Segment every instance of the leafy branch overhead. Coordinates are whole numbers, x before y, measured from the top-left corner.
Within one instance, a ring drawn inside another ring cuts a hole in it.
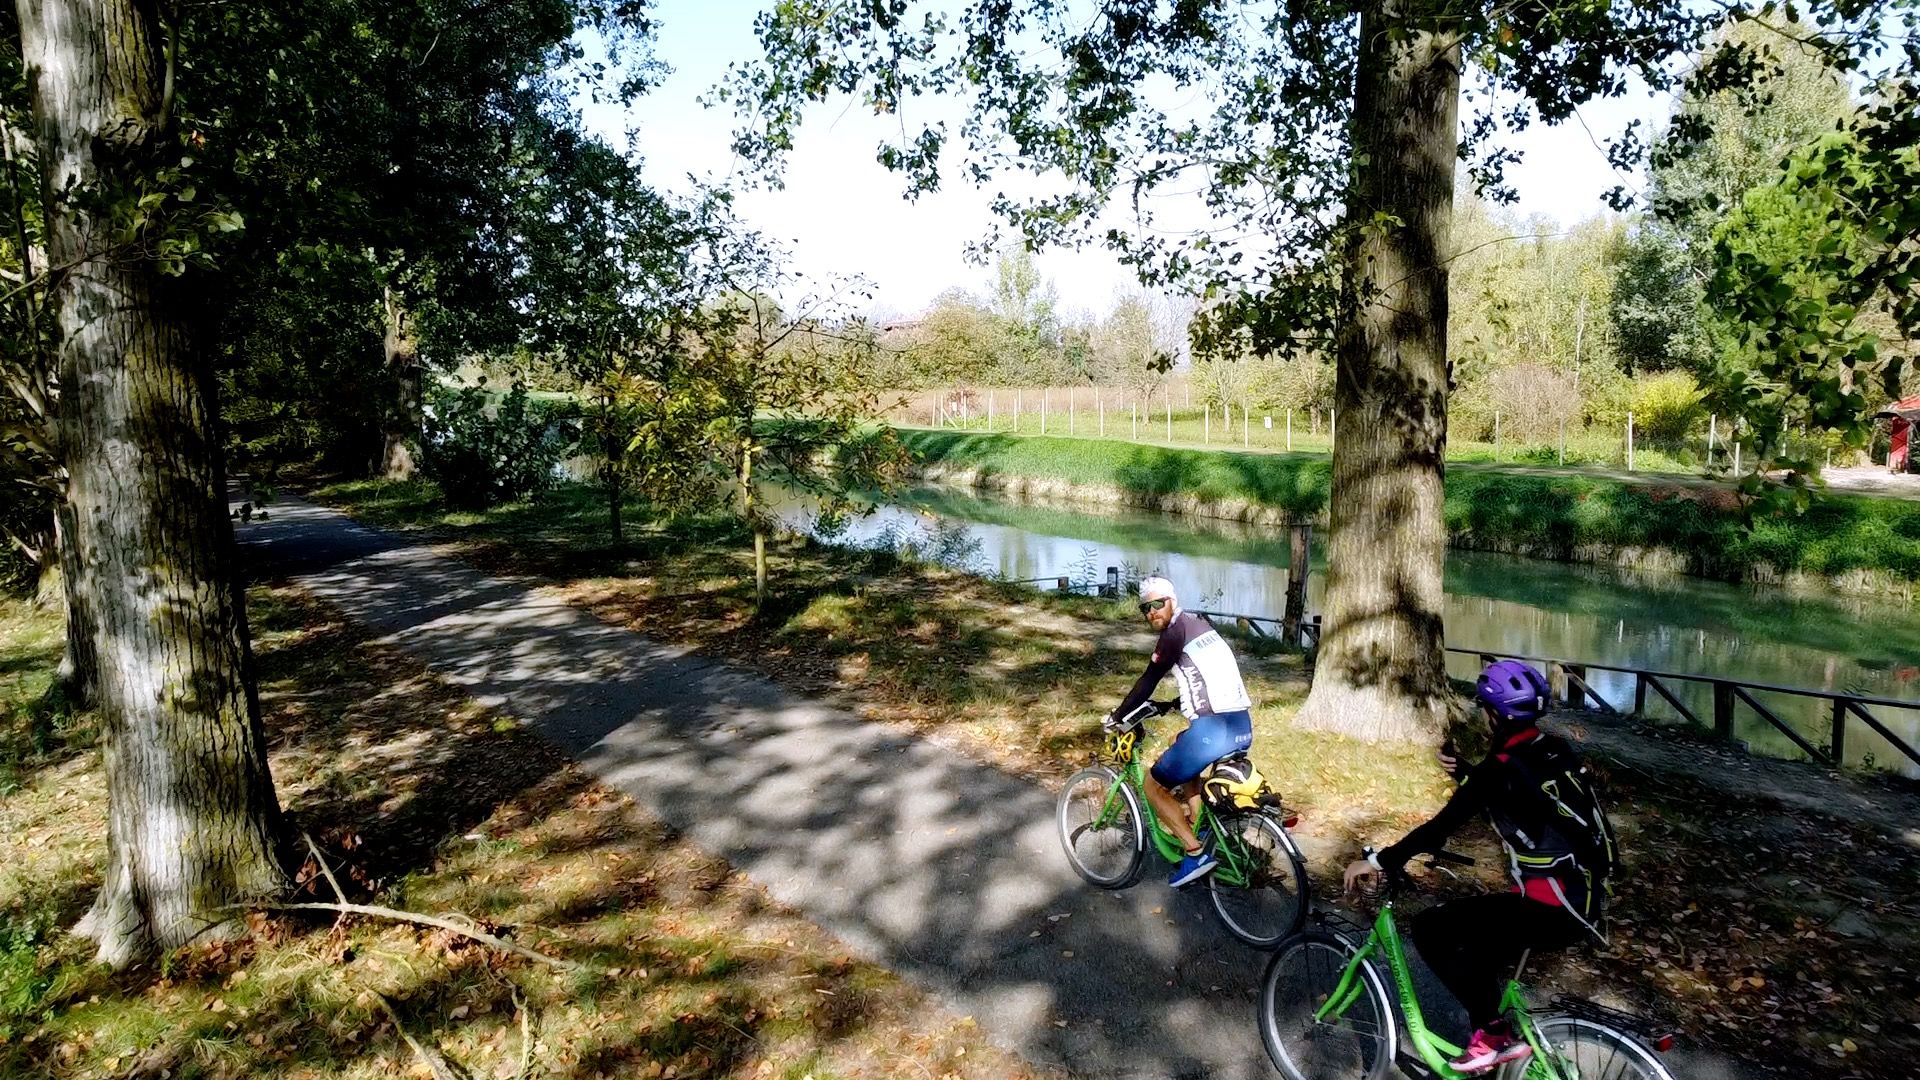
[[[1657,88],[1677,81],[1666,63],[1726,13],[1670,0],[1632,4],[1290,3],[1182,2],[1170,6],[1104,2],[1088,17],[1082,5],[975,3],[950,16],[898,1],[853,5],[807,0],[782,5],[756,22],[766,60],[735,66],[717,98],[735,103],[745,119],[735,146],[776,184],[808,103],[854,93],[877,112],[902,115],[900,135],[878,148],[878,160],[903,174],[909,194],[932,190],[943,180],[942,154],[958,144],[964,178],[980,185],[1023,173],[1040,194],[994,196],[998,218],[1030,244],[1104,244],[1151,286],[1174,286],[1212,301],[1196,324],[1196,343],[1214,351],[1326,348],[1337,331],[1342,298],[1335,257],[1345,232],[1369,224],[1345,215],[1354,168],[1350,130],[1359,17],[1368,7],[1382,7],[1396,36],[1430,31],[1460,43],[1469,112],[1459,150],[1479,188],[1508,197],[1503,169],[1515,159],[1498,137],[1536,122],[1565,120],[1581,102],[1625,92],[1631,76]],[[910,99],[931,94],[964,98],[969,107],[956,132],[943,122],[909,124]]]

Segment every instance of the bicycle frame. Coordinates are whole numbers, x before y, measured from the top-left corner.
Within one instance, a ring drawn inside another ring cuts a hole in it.
[[[1464,1050],[1433,1032],[1427,1025],[1415,992],[1412,975],[1390,901],[1382,904],[1371,933],[1351,958],[1333,992],[1314,1014],[1317,1023],[1342,1014],[1365,992],[1359,967],[1375,956],[1383,957],[1391,971],[1412,1050],[1432,1075],[1448,1080],[1465,1080],[1465,1075],[1451,1068],[1450,1062]],[[1515,1029],[1534,1050],[1525,1073],[1526,1080],[1567,1080],[1540,1038],[1521,983],[1509,978],[1501,996],[1500,1009],[1513,1017]],[[1404,1070],[1408,1058],[1403,1050],[1401,1064]]]
[[[1139,804],[1145,819],[1149,841],[1167,862],[1178,863],[1185,853],[1183,844],[1159,820],[1150,800],[1145,797],[1146,770],[1141,759],[1139,737],[1145,732],[1141,725],[1108,735],[1106,764],[1115,770],[1117,778],[1094,825],[1107,826],[1122,804],[1117,788],[1122,784],[1131,786],[1139,797]],[[1198,804],[1193,825],[1195,831],[1209,829],[1215,838],[1215,857],[1220,861],[1215,873],[1227,886],[1243,887],[1248,883],[1247,859],[1236,838],[1225,837],[1211,808],[1203,798]]]

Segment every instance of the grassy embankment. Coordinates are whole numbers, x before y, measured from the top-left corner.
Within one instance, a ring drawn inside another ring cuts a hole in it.
[[[291,589],[258,587],[249,597],[278,793],[296,825],[328,848],[349,893],[420,913],[463,913],[531,948],[593,967],[570,973],[502,954],[447,932],[391,922],[254,916],[247,939],[183,949],[154,964],[116,974],[90,963],[90,949],[67,933],[100,882],[105,808],[93,717],[64,714],[46,695],[61,644],[59,611],[0,600],[0,1076],[63,1078],[432,1077],[396,1031],[382,996],[409,1032],[463,1076],[850,1078],[919,1073],[989,1080],[1035,1074],[994,1047],[970,1019],[955,1019],[889,972],[851,958],[840,944],[573,767],[560,753]]]
[[[1666,568],[1716,580],[1773,582],[1807,576],[1844,589],[1909,591],[1920,578],[1920,502],[1847,495],[1822,499],[1804,514],[1760,517],[1749,524],[1731,490],[1703,481],[1639,482],[1456,466],[1448,469],[1445,514],[1455,546],[1568,561]],[[1063,495],[1073,493],[1116,502],[1232,517],[1323,517],[1330,484],[1330,463],[1322,456],[1173,449],[1106,441],[978,435],[905,430],[899,434],[931,477],[982,486]]]
[[[746,539],[724,527],[641,526],[621,548],[605,542],[603,515],[590,492],[573,487],[479,515],[447,514],[428,485],[336,487],[326,495],[374,524],[417,529],[484,566],[546,578],[553,589],[613,622],[749,665],[791,684],[1043,782],[1074,766],[1096,746],[1094,719],[1121,695],[1141,664],[1148,638],[1128,605],[1032,592],[881,554],[837,550],[789,538],[774,550],[774,600],[756,611]],[[1859,824],[1781,810],[1765,798],[1718,797],[1706,807],[1689,779],[1615,766],[1609,784],[1628,864],[1619,889],[1611,952],[1538,961],[1536,982],[1675,1012],[1695,1036],[1797,1076],[1839,1065],[1859,1077],[1904,1077],[1920,1042],[1920,973],[1890,970],[1884,957],[1914,947],[1916,913],[1908,908],[1920,858],[1905,840]],[[1297,657],[1242,658],[1259,708],[1255,759],[1303,818],[1300,834],[1323,890],[1361,842],[1382,840],[1431,812],[1448,791],[1423,748],[1361,744],[1292,723],[1307,686]],[[1482,857],[1472,889],[1496,887],[1502,864],[1488,833],[1480,830],[1455,845]]]
[[[888,411],[889,420],[907,428],[981,434],[1043,435],[1189,448],[1246,449],[1261,452],[1331,453],[1331,440],[1323,413],[1316,429],[1308,412],[1295,412],[1289,438],[1285,412],[1272,415],[1273,427],[1268,429],[1259,413],[1246,425],[1237,407],[1226,425],[1216,408],[1210,418],[1198,407],[1175,406],[1170,425],[1159,403],[1136,421],[1124,405],[1116,411],[1110,402],[1104,423],[1083,394],[1071,418],[1063,400],[1054,398],[1043,431],[1037,392],[1029,392],[1018,420],[1011,414],[1012,396],[1002,390],[996,397],[998,409],[990,429],[978,403],[964,420],[949,416],[935,429],[929,401],[923,394],[918,404]],[[1488,442],[1449,438],[1446,460],[1454,462],[1582,466],[1625,468],[1625,430],[1568,432],[1563,448],[1558,438],[1542,443]],[[1636,448],[1635,466],[1642,471],[1698,475],[1705,434],[1691,452],[1676,454],[1642,444]],[[1718,453],[1723,456],[1729,452],[1723,444]]]

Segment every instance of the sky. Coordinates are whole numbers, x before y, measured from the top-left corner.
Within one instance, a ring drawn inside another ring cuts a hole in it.
[[[845,99],[811,107],[788,160],[784,190],[747,190],[735,203],[741,218],[788,246],[794,271],[812,279],[860,275],[871,284],[870,312],[884,318],[912,316],[949,287],[986,291],[992,268],[967,263],[964,249],[989,234],[991,191],[976,190],[950,168],[943,189],[912,202],[903,199],[904,181],[874,160],[876,145],[889,130],[898,135],[900,119],[876,117]],[[654,54],[673,69],[664,82],[629,108],[585,105],[587,126],[619,146],[635,130],[646,176],[655,187],[670,191],[690,191],[689,175],[717,179],[741,176],[729,139],[737,123],[729,107],[705,108],[697,100],[723,79],[728,65],[758,55],[751,23],[765,0],[658,0]],[[1670,111],[1668,100],[1641,92],[1585,106],[1576,120],[1553,128],[1538,126],[1506,140],[1524,155],[1507,173],[1520,199],[1512,210],[1524,218],[1537,214],[1566,225],[1607,212],[1601,195],[1619,183],[1638,186],[1638,179],[1614,172],[1598,145],[1637,118],[1657,126]],[[1131,272],[1099,248],[1039,253],[1035,264],[1056,289],[1062,314],[1101,316],[1136,285]],[[959,113],[952,102],[919,102],[904,111],[909,124]]]

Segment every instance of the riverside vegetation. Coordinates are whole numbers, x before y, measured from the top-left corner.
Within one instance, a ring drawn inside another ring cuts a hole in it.
[[[1801,578],[1837,588],[1910,594],[1920,578],[1920,501],[1847,495],[1818,499],[1804,512],[1751,509],[1732,488],[1708,481],[1667,478],[1637,481],[1450,463],[1445,482],[1445,517],[1450,543],[1458,547],[1573,561],[1666,568],[1717,580],[1771,582]],[[1323,520],[1331,481],[1331,462],[1319,455],[1193,450],[1081,439],[974,434],[903,429],[899,433],[923,476],[944,482],[1083,498],[1234,518],[1277,520]]]

